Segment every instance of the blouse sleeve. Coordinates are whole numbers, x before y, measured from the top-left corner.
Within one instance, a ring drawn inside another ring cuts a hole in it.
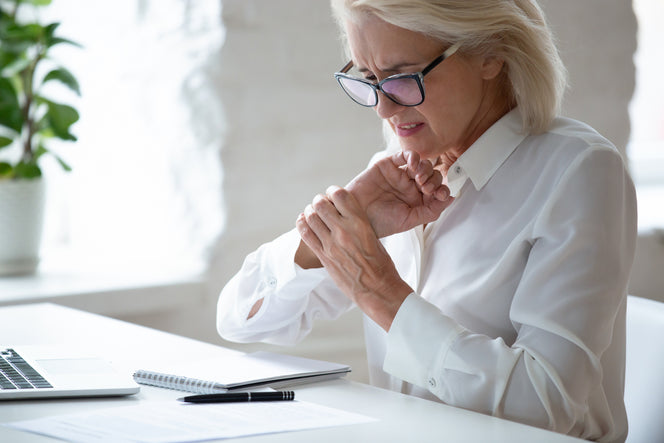
[[[384,370],[406,381],[427,389],[446,403],[566,433],[572,433],[581,426],[588,409],[596,407],[588,401],[601,388],[603,355],[608,348],[624,313],[628,278],[633,260],[636,236],[636,201],[633,185],[618,154],[610,149],[597,147],[581,155],[570,165],[534,222],[531,251],[510,308],[510,318],[517,335],[515,342],[508,346],[502,339],[485,336],[466,329],[416,294],[411,294],[402,304],[389,331]]]
[[[294,256],[300,241],[300,237],[295,229],[264,245],[246,258],[240,270],[224,287],[219,297],[217,308],[217,330],[224,339],[237,342],[252,342],[261,341],[274,344],[289,345],[295,344],[309,333],[315,319],[334,319],[352,307],[352,303],[335,285],[324,269],[305,270],[294,264]],[[247,319],[249,313],[254,304],[260,299],[264,299],[261,308],[251,319]]]

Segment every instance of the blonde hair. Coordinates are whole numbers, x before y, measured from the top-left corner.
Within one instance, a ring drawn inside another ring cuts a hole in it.
[[[331,0],[333,12],[342,34],[342,38],[346,41],[344,26],[346,21],[356,22],[365,14],[371,14],[393,25],[429,36],[448,44],[461,42],[461,52],[494,56],[504,60],[507,79],[508,94],[517,105],[522,115],[524,131],[532,133],[540,133],[546,131],[555,117],[559,114],[563,95],[567,84],[567,75],[543,13],[535,0]]]

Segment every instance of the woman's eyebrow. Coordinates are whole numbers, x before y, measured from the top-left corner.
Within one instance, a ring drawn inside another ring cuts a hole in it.
[[[422,64],[421,62],[402,62],[387,67],[380,70],[381,72],[386,73],[397,73],[402,72],[405,68],[418,66]],[[359,67],[359,68],[355,65],[358,72],[362,73],[371,72],[371,70],[365,67]]]

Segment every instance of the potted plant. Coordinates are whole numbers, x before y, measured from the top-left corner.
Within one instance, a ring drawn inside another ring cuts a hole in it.
[[[40,24],[36,17],[38,9],[50,4],[52,0],[0,0],[0,275],[19,274],[35,272],[38,263],[43,215],[45,189],[40,163],[44,155],[52,155],[66,172],[71,169],[65,161],[49,148],[49,142],[54,139],[73,141],[77,139],[71,132],[71,127],[79,118],[79,114],[72,106],[61,103],[44,95],[44,84],[60,84],[80,96],[79,86],[74,76],[49,56],[53,47],[60,44],[79,45],[74,42],[56,35],[59,23]]]

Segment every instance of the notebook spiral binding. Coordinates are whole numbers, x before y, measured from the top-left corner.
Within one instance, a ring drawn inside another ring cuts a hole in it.
[[[140,384],[196,393],[202,394],[227,392],[227,389],[215,382],[207,381],[181,376],[151,372],[149,371],[140,370],[134,373],[133,377],[136,382]]]

